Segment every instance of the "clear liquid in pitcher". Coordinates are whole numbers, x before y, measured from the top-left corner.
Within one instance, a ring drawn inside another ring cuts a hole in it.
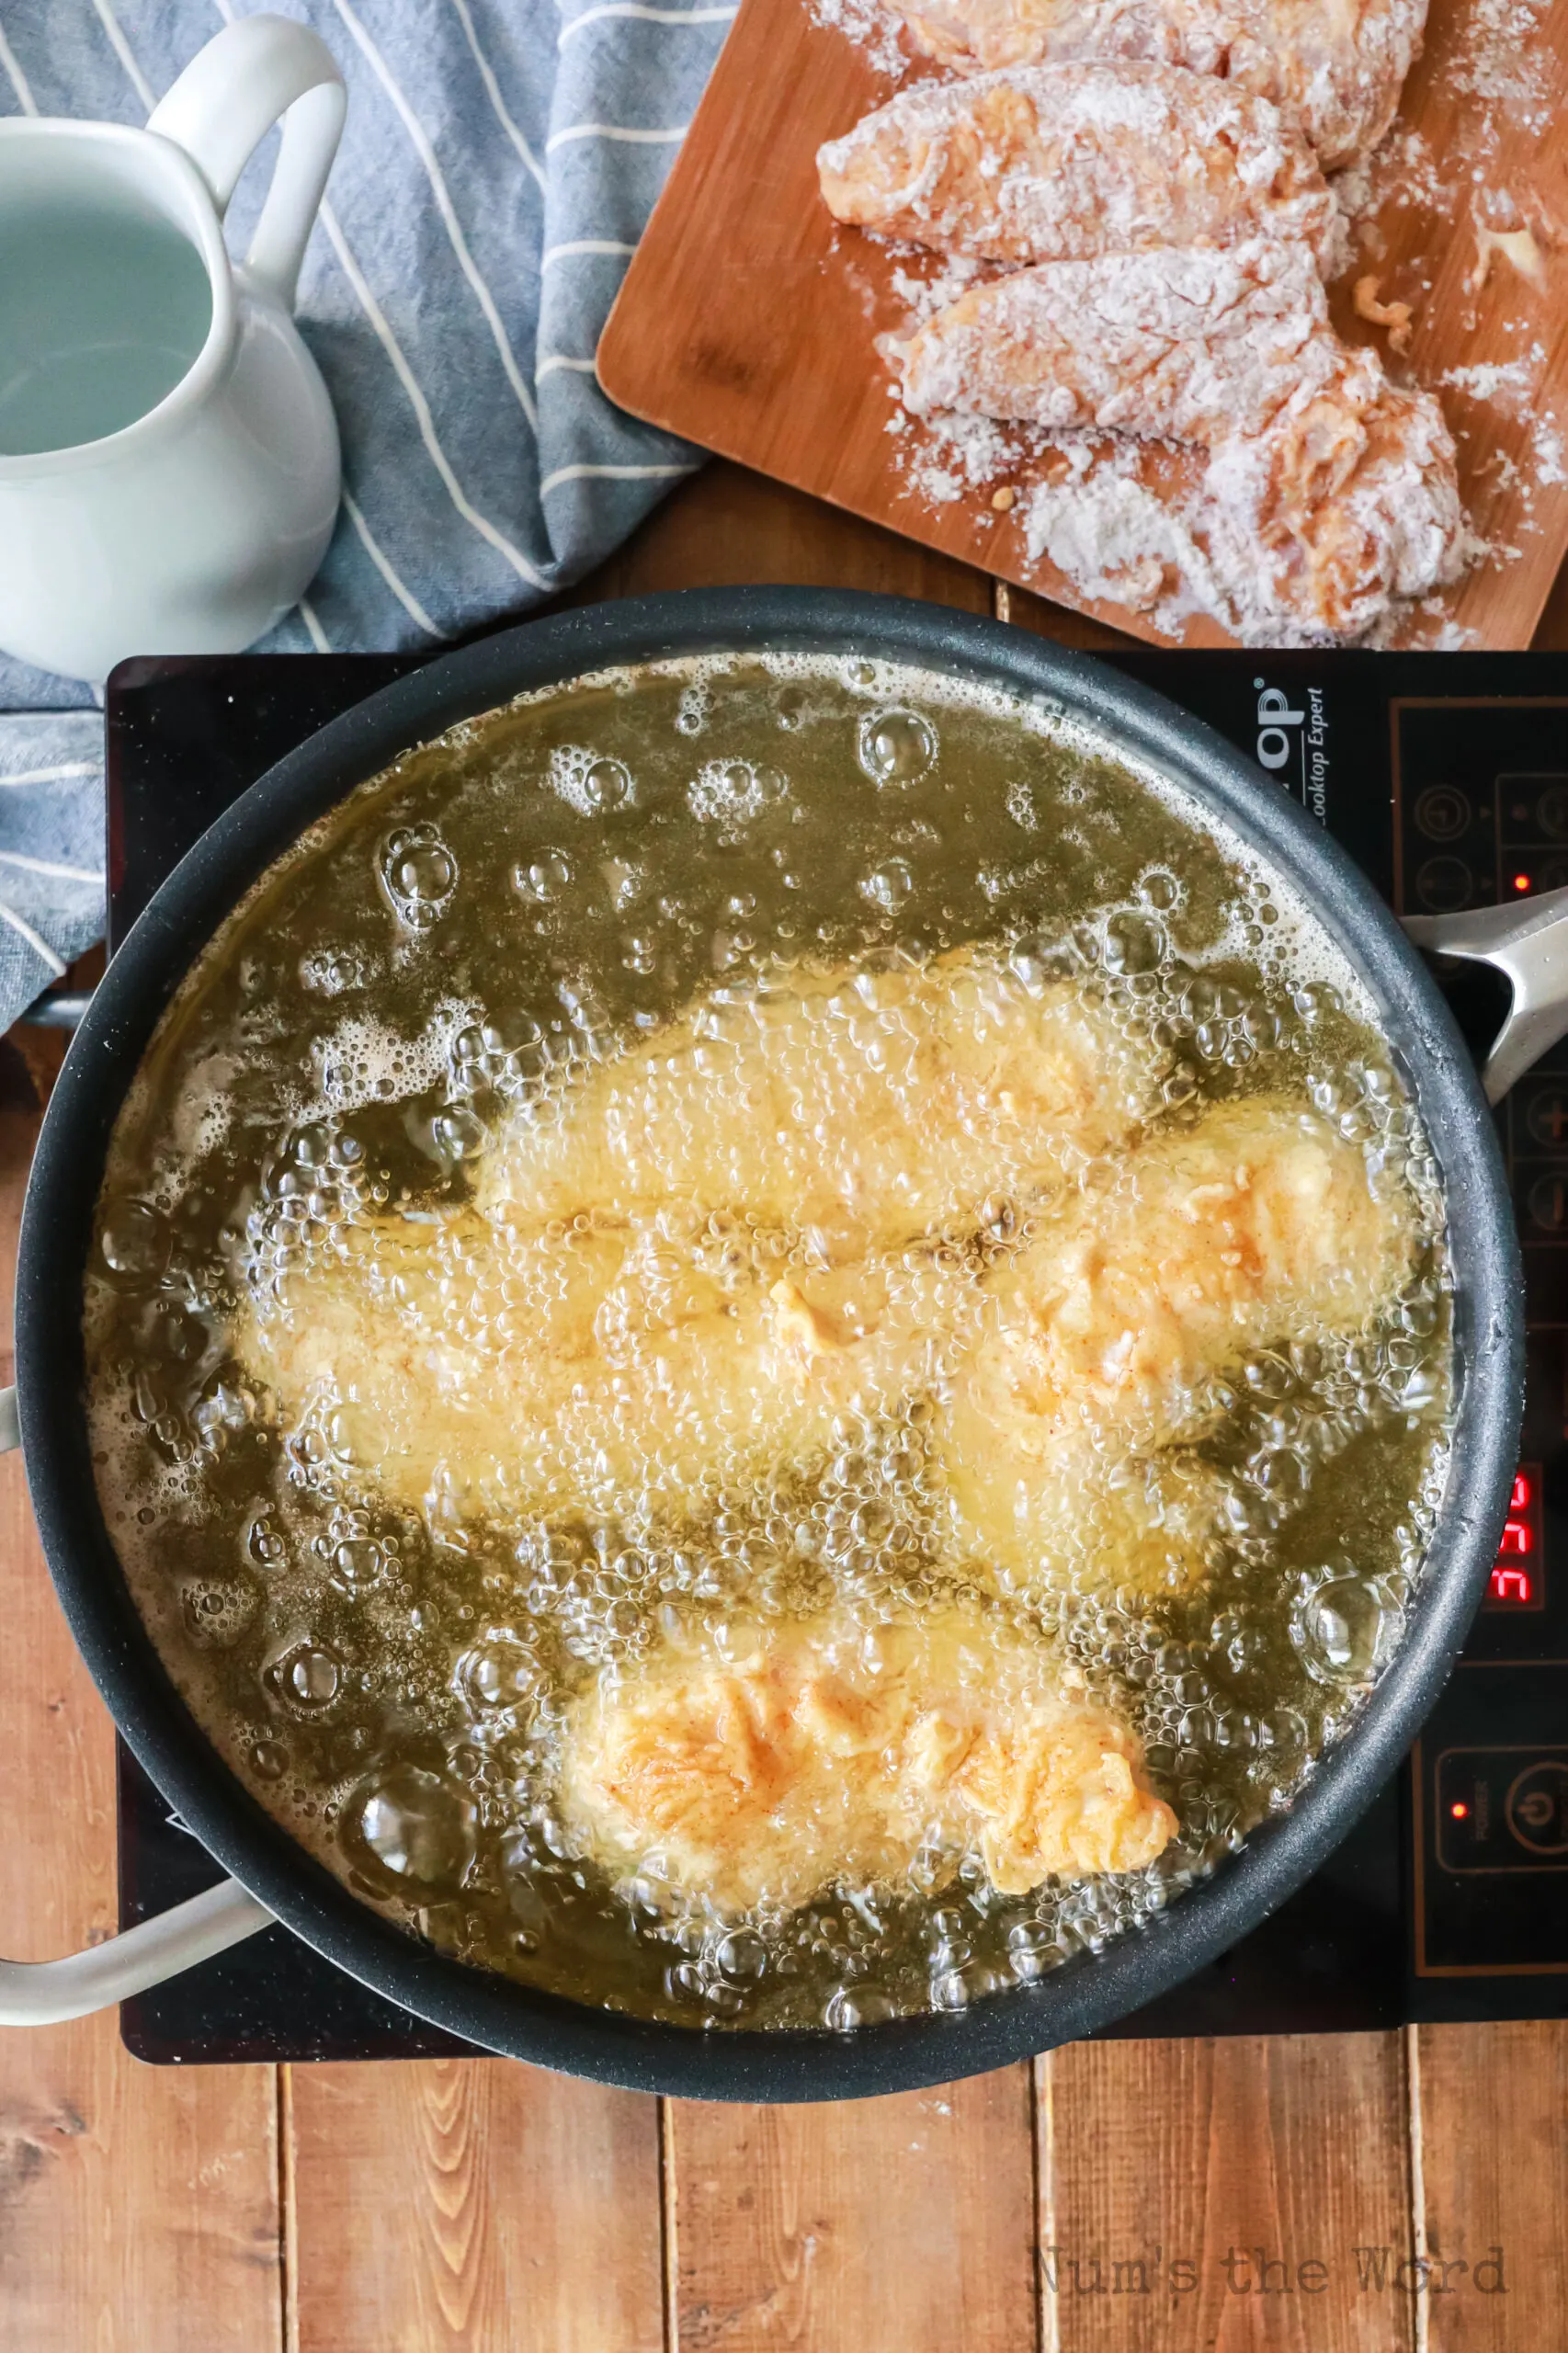
[[[101,439],[133,424],[162,402],[188,371],[203,347],[211,324],[211,291],[204,260],[180,230],[160,216],[121,199],[114,203],[53,197],[7,206],[0,217],[0,457],[37,454]]]

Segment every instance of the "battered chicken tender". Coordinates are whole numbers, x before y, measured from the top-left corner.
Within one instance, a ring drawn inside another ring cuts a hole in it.
[[[976,413],[1061,429],[1111,431],[1205,448],[1212,531],[1236,535],[1235,562],[1262,567],[1272,604],[1297,627],[1336,638],[1358,635],[1398,597],[1419,597],[1460,577],[1466,545],[1453,443],[1433,395],[1391,387],[1375,351],[1344,345],[1329,325],[1321,281],[1306,249],[1258,242],[1227,251],[1169,250],[1045,266],[973,288],[903,344],[894,344],[909,408]]]
[[[1261,563],[1270,599],[1282,616],[1323,637],[1355,638],[1387,612],[1393,597],[1423,597],[1460,578],[1466,563],[1466,532],[1452,438],[1433,394],[1388,385],[1374,352],[1345,347],[1343,362],[1328,381],[1309,375],[1266,431],[1218,444],[1205,477],[1217,516],[1244,517],[1245,553]]]
[[[1422,47],[1427,0],[1341,0],[1330,8],[1318,0],[888,0],[927,53],[964,72],[1095,58],[1155,62],[1221,78],[1290,109],[1327,171],[1363,159],[1376,146],[1394,117],[1404,81]]]
[[[717,991],[652,1036],[578,1077],[522,1116],[481,1173],[477,1201],[490,1216],[522,1222],[591,1213],[631,1218],[678,1201],[815,1236],[828,1257],[890,1246],[957,1222],[971,1228],[987,1196],[1040,1192],[1123,1142],[1159,1106],[1160,1057],[1145,1042],[1133,1042],[1075,986],[1029,981],[986,952],[964,949],[919,966],[787,974],[751,988]]]
[[[1315,1115],[1278,1097],[1262,1097],[1217,1106],[1190,1129],[1159,1135],[1131,1155],[1108,1186],[1074,1197],[1043,1218],[1027,1245],[991,1274],[979,1336],[958,1378],[939,1437],[959,1541],[1024,1585],[1038,1572],[1039,1544],[1062,1513],[1064,1464],[1144,1454],[1200,1434],[1212,1414],[1211,1386],[1256,1347],[1279,1339],[1324,1337],[1360,1330],[1394,1293],[1411,1261],[1409,1220],[1399,1201],[1373,1189],[1363,1154]],[[1202,1490],[1192,1498],[1201,1529]]]
[[[740,1635],[722,1656],[711,1640],[665,1653],[617,1690],[591,1689],[568,1722],[560,1792],[565,1820],[585,1851],[619,1874],[645,1870],[697,1893],[720,1913],[803,1902],[833,1883],[899,1878],[923,1847],[979,1850],[993,1883],[1003,1893],[1025,1893],[1049,1877],[1139,1870],[1157,1858],[1177,1828],[1172,1810],[1147,1788],[1136,1735],[1103,1707],[1063,1696],[1051,1659],[1012,1630],[976,1612],[949,1607],[915,1625],[866,1631],[832,1616]]]
[[[1165,245],[1229,245],[1265,234],[1325,253],[1336,219],[1335,202],[1300,131],[1267,101],[1196,74],[1160,65],[1087,63],[1019,67],[956,85],[917,83],[818,153],[824,199],[838,220],[942,250],[1017,264],[1081,259]]]
[[[437,1521],[516,1520],[552,1510],[625,1509],[629,1497],[687,1513],[724,1481],[820,1456],[841,1414],[888,1416],[944,1375],[978,1300],[973,1269],[954,1252],[924,1247],[862,1257],[838,1268],[796,1265],[744,1228],[676,1210],[645,1222],[582,1218],[570,1229],[504,1229],[468,1211],[426,1221],[386,1216],[354,1231],[354,1250],[288,1272],[258,1292],[235,1337],[239,1354],[274,1394],[284,1419],[309,1431],[315,1459],[330,1457],[349,1478]]]
[[[1329,324],[1324,286],[1311,254],[1301,245],[1260,239],[1233,248],[1170,247],[1081,262],[1054,262],[975,286],[892,350],[902,370],[903,404],[916,415],[946,410],[1028,422],[1054,430],[1108,430],[1208,447],[1233,433],[1257,433],[1269,425],[1305,381],[1329,381],[1346,355]]]

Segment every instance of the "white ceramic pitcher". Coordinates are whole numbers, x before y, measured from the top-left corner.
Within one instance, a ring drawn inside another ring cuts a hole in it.
[[[0,119],[0,648],[43,669],[96,681],[129,654],[232,653],[256,640],[299,600],[324,555],[339,503],[340,466],[336,426],[324,382],[290,320],[299,268],[341,131],[346,91],[331,53],[307,27],[261,15],[231,23],[190,63],[141,130],[64,119]],[[279,118],[283,126],[276,170],[244,265],[230,262],[221,219],[247,158]]]

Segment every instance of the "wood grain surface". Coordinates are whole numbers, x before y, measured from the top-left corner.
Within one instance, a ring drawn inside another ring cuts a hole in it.
[[[426,2347],[485,2349],[493,2353],[658,2353],[663,2345],[658,2123],[655,2102],[505,2063],[439,2060],[395,2065],[292,2067],[290,2076],[295,2304],[299,2314],[289,2353],[421,2353]]]
[[[818,195],[815,153],[895,87],[842,32],[815,23],[806,0],[745,0],[598,346],[599,381],[619,404],[692,440],[1153,642],[1229,643],[1218,621],[1193,616],[1173,639],[1146,613],[1087,597],[1025,544],[1023,499],[1010,515],[992,509],[991,483],[940,495],[910,488],[910,460],[927,446],[924,426],[892,434],[889,379],[875,337],[906,326],[908,258],[833,222]],[[1486,647],[1528,646],[1568,540],[1568,142],[1560,133],[1568,97],[1568,10],[1516,11],[1515,51],[1508,53],[1496,0],[1432,0],[1426,52],[1407,85],[1400,127],[1421,141],[1374,210],[1370,252],[1349,271],[1335,298],[1336,321],[1350,338],[1378,344],[1383,332],[1353,315],[1350,287],[1363,272],[1378,276],[1382,296],[1414,302],[1413,374],[1442,395],[1457,434],[1466,512],[1494,550],[1454,591],[1403,620],[1398,642],[1437,642],[1449,628]],[[1528,276],[1477,233],[1501,220],[1532,225]],[[1191,483],[1193,465],[1167,452],[1150,452],[1142,469],[1151,484]],[[1020,492],[1063,467],[1051,455],[994,477]]]
[[[884,2348],[893,2353],[1022,2353],[1036,2343],[1037,2323],[1030,2075],[1026,2063],[936,2090],[865,2102],[780,2108],[671,2103],[667,2128],[668,2207],[673,2224],[670,2353],[820,2353],[820,2348]]]
[[[850,2107],[765,2110],[642,2100],[494,2061],[351,2067],[146,2070],[126,2058],[112,2018],[0,2038],[0,2353],[741,2353],[786,2347],[829,2353],[1554,2353],[1565,2342],[1568,2026],[1448,2029],[1414,2035],[1084,2046],[966,2086]],[[31,1529],[17,1457],[0,1463],[6,1620],[0,1657],[0,1817],[6,1822],[4,1949],[39,1958],[109,1929],[114,1916],[110,1726],[65,1633]],[[726,465],[687,483],[579,597],[750,578],[871,586],[985,608],[991,584],[947,559]],[[0,1042],[0,1276],[8,1283],[21,1188],[56,1046],[35,1036]],[[1082,642],[1096,628],[1018,595],[1013,617]],[[1356,2249],[1387,2250],[1386,2285],[1361,2287]],[[1568,590],[1557,598],[1540,641],[1568,646]],[[1471,2278],[1494,2244],[1503,2249],[1503,2293]]]

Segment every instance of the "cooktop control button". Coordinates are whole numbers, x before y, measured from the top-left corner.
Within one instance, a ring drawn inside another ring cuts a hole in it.
[[[1553,1759],[1538,1760],[1519,1773],[1507,1790],[1504,1811],[1508,1831],[1518,1845],[1532,1854],[1547,1857],[1568,1854],[1568,1764]]]
[[[1413,813],[1417,830],[1429,840],[1443,842],[1454,840],[1465,832],[1471,821],[1471,807],[1468,795],[1456,786],[1441,784],[1429,787],[1417,796]]]
[[[1416,897],[1424,909],[1436,914],[1454,912],[1471,905],[1475,894],[1475,878],[1468,863],[1456,856],[1440,856],[1427,859],[1419,869],[1415,878]]]

